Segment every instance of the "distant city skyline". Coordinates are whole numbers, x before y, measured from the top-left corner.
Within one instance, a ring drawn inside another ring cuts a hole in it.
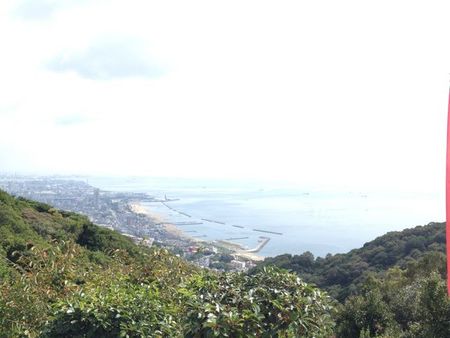
[[[207,1],[84,1],[21,0],[0,3],[0,34],[2,45],[0,91],[0,172],[35,174],[127,175],[177,177],[276,180],[299,184],[427,191],[444,194],[447,109],[450,66],[450,46],[448,42],[450,4],[445,1],[414,3],[410,1],[324,1],[311,3],[302,1],[229,1],[222,3]]]

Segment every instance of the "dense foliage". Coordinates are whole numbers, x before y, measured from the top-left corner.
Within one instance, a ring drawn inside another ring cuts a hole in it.
[[[291,255],[287,254],[268,258],[259,267],[273,265],[298,273],[304,281],[316,284],[342,302],[350,295],[358,293],[363,283],[371,273],[383,273],[390,268],[396,266],[404,269],[413,264],[430,252],[445,253],[445,223],[431,223],[425,226],[420,226],[398,232],[390,232],[367,243],[363,247],[344,254],[328,255],[324,258],[320,257],[315,258],[309,251],[299,255]]]
[[[297,276],[277,268],[266,268],[251,276],[240,273],[218,273],[198,269],[163,249],[138,246],[120,234],[93,225],[86,217],[58,210],[44,204],[15,198],[0,190],[0,337],[207,337],[218,336],[241,337],[253,336],[260,337],[278,336],[283,337],[329,337],[333,329],[331,300],[323,292],[301,281]]]
[[[438,253],[431,253],[404,270],[397,268],[391,268],[381,278],[373,275],[366,279],[359,295],[349,297],[337,315],[337,337],[402,337],[413,338],[450,337],[450,300],[447,295],[446,281],[439,271],[445,272],[445,255]]]
[[[303,282],[295,275],[286,273],[278,269],[267,268],[253,276],[245,275],[241,273],[228,273],[222,274],[218,277],[210,273],[206,272],[191,280],[187,287],[187,292],[189,296],[186,300],[188,319],[188,325],[187,336],[198,337],[218,336],[223,337],[246,337],[253,334],[259,337],[273,337],[279,334],[285,334],[290,337],[329,337],[332,332],[333,322],[331,318],[332,309],[326,295],[317,289]]]
[[[365,244],[362,248],[353,250],[346,254],[329,255],[324,258],[316,258],[309,252],[299,255],[283,255],[267,259],[255,270],[257,271],[268,265],[275,265],[295,272],[305,281],[315,283],[333,295],[344,304],[337,309],[335,335],[342,338],[375,337],[433,338],[450,337],[450,302],[447,295],[446,282],[445,223],[431,223],[425,226],[420,226],[399,232],[391,232]]]
[[[372,337],[433,338],[450,337],[450,305],[445,282],[446,268],[444,224],[435,223],[382,236],[347,254],[333,255],[315,259],[309,252],[296,256],[284,255],[268,259],[251,273],[218,273],[197,268],[164,249],[139,246],[117,233],[94,225],[84,216],[58,210],[44,204],[13,197],[0,190],[0,337],[292,337],[327,337],[350,338]],[[342,303],[331,300],[327,294],[302,280],[313,282],[335,294]],[[298,274],[292,274],[281,268],[291,269]]]

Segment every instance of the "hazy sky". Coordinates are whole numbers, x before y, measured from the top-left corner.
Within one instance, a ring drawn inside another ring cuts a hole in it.
[[[25,0],[0,2],[0,127],[0,171],[35,173],[141,175],[285,179],[300,183],[418,189],[444,191],[446,115],[450,66],[450,3],[446,1],[335,1],[135,1]]]

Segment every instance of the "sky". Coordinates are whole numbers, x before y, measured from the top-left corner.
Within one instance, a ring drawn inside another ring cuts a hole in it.
[[[284,180],[301,184],[444,192],[446,127],[450,64],[450,4],[446,1],[347,1],[213,1],[5,0],[0,2],[0,172],[35,174],[66,174],[119,175]]]

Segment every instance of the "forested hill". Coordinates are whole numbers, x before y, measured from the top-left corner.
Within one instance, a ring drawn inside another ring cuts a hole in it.
[[[347,254],[314,259],[309,252],[299,256],[286,255],[266,260],[265,264],[273,263],[294,270],[303,277],[327,288],[342,299],[353,290],[357,295],[347,297],[344,304],[338,304],[319,289],[302,281],[297,275],[275,267],[260,267],[249,274],[216,272],[197,268],[162,248],[150,248],[134,244],[126,237],[91,223],[86,217],[56,209],[44,204],[13,197],[0,190],[0,337],[250,337],[324,337],[353,338],[370,337],[385,338],[398,337],[411,338],[450,337],[450,302],[447,296],[445,279],[444,224],[434,224],[385,235]],[[406,267],[386,269],[395,265]]]
[[[330,337],[334,328],[332,300],[324,293],[300,280],[297,276],[275,268],[268,268],[251,276],[240,273],[222,273],[199,269],[161,248],[150,248],[134,244],[126,237],[91,223],[86,217],[56,209],[44,204],[13,197],[0,190],[0,337],[223,337],[272,336],[295,337]]]
[[[344,254],[328,255],[324,258],[319,257],[315,258],[309,251],[299,255],[293,255],[287,254],[268,258],[259,266],[275,265],[296,272],[307,282],[311,282],[328,291],[333,296],[342,301],[349,295],[356,292],[361,284],[370,273],[380,274],[395,266],[412,269],[423,257],[432,255],[436,265],[440,270],[445,269],[445,223],[431,223],[424,226],[418,226],[398,232],[390,232],[367,243],[362,247]]]

